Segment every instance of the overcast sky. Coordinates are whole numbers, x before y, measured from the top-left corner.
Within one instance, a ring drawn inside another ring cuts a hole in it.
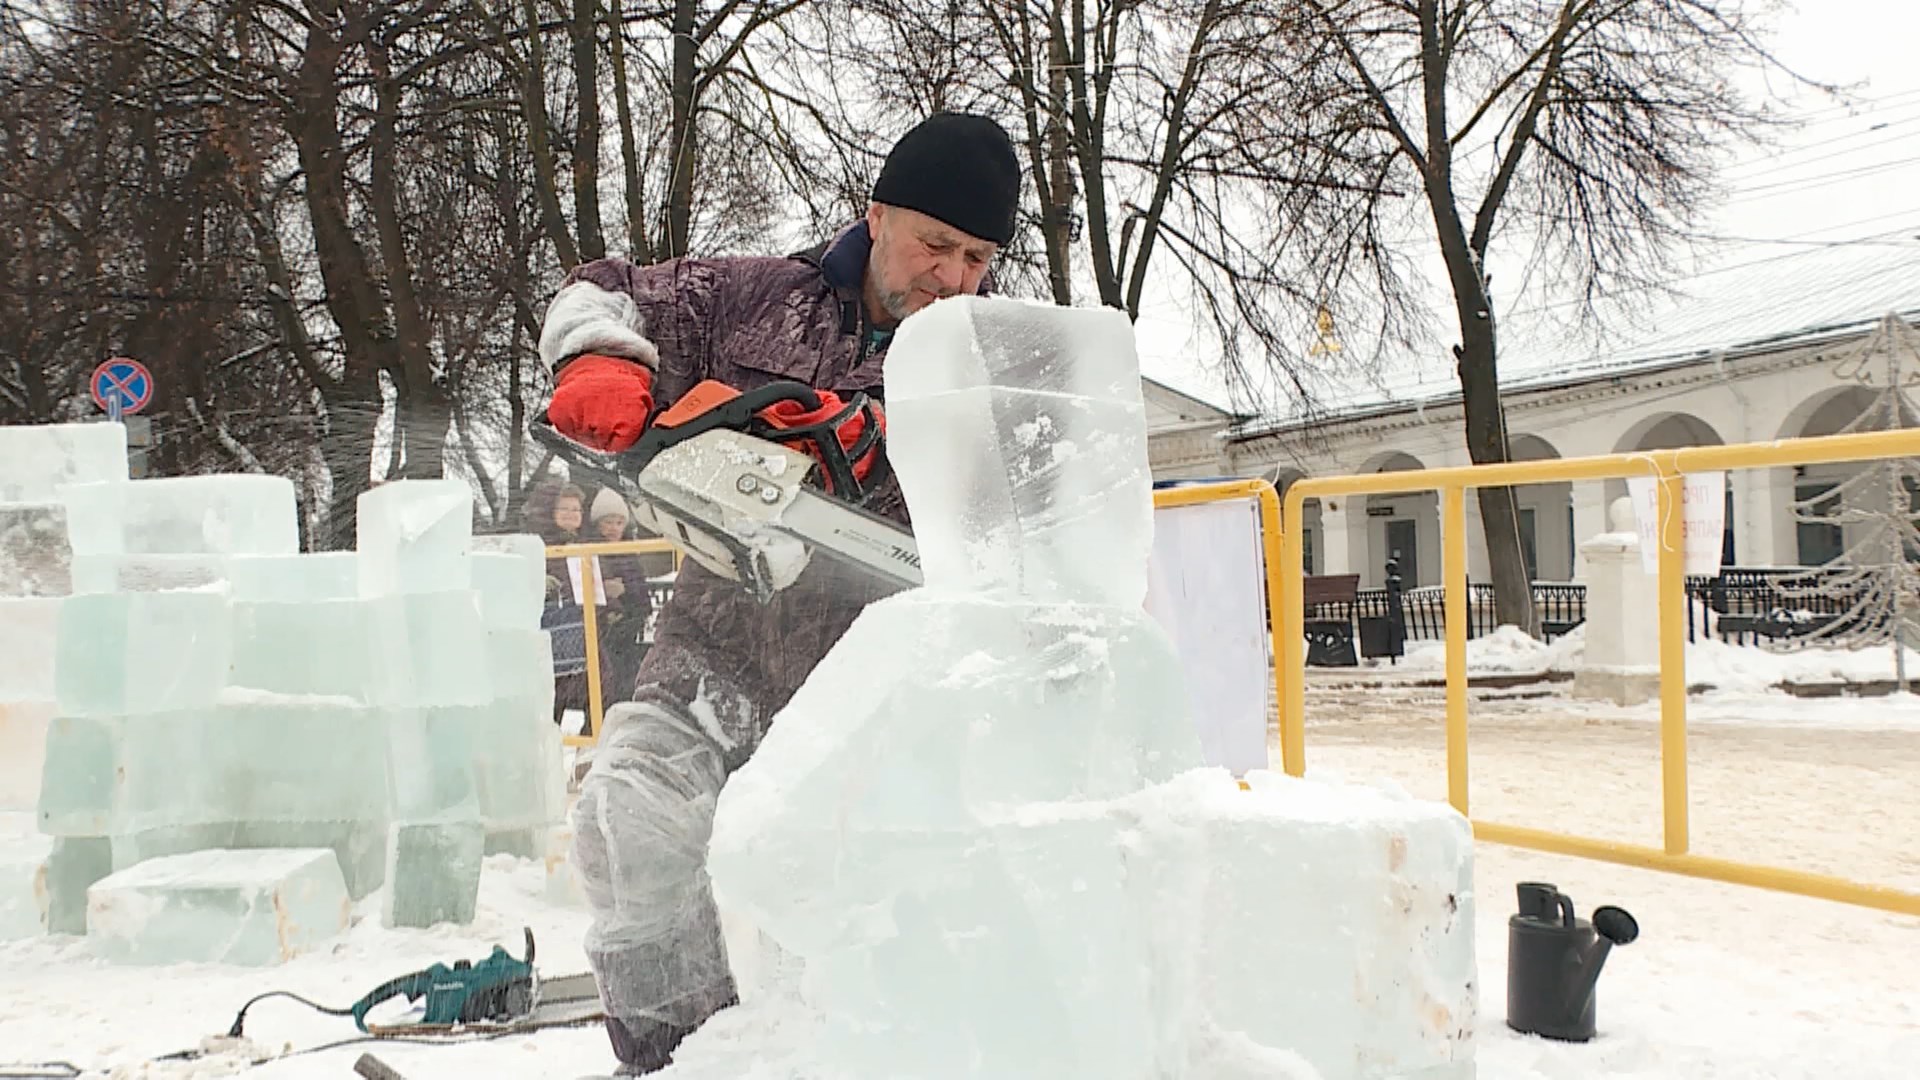
[[[1852,107],[1836,106],[1831,98],[1799,91],[1783,104],[1802,121],[1797,129],[1780,133],[1773,148],[1742,155],[1726,172],[1727,196],[1698,231],[1741,241],[1716,246],[1707,258],[1723,263],[1832,243],[1868,238],[1920,243],[1920,45],[1920,4],[1910,0],[1803,0],[1798,10],[1781,16],[1773,46],[1781,60],[1810,79],[1850,86],[1860,102]],[[1147,298],[1137,329],[1144,373],[1224,404],[1224,383],[1207,368],[1213,356],[1176,291],[1166,290]],[[1446,343],[1454,340],[1450,327],[1436,327]],[[1774,91],[1790,89],[1776,77]],[[1514,300],[1500,297],[1503,309]]]

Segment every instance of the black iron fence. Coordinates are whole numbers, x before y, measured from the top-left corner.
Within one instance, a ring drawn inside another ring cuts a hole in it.
[[[1813,568],[1728,568],[1715,578],[1690,577],[1685,580],[1687,640],[1717,639],[1738,645],[1762,645],[1778,648],[1793,648],[1814,635],[1839,636],[1867,629],[1876,609],[1862,602],[1862,592],[1875,586],[1844,571]]]

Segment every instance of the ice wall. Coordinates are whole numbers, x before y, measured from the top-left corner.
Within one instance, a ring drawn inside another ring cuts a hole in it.
[[[1079,1080],[1317,1076],[1330,1080],[1470,1078],[1473,1001],[1469,831],[1449,808],[1256,774],[1245,792],[1223,771],[1203,770],[1172,646],[1141,608],[1151,541],[1151,500],[1137,368],[1125,315],[973,298],[943,301],[903,324],[888,369],[889,450],[912,510],[927,586],[872,604],[814,672],[719,799],[708,859],[745,1008],[775,1015],[797,1005],[819,1027],[774,1075]],[[697,1036],[671,1076],[705,1080]]]
[[[458,481],[405,481],[383,485],[361,497],[356,552],[299,555],[292,484],[275,476],[216,476],[127,481],[124,462],[97,479],[68,463],[50,475],[72,483],[21,485],[64,517],[59,548],[70,553],[72,595],[0,601],[28,618],[0,618],[0,688],[15,678],[41,696],[44,748],[17,737],[0,750],[0,761],[35,777],[39,830],[55,839],[45,872],[51,929],[82,932],[93,882],[153,858],[213,849],[328,850],[355,899],[387,884],[387,921],[407,925],[470,919],[482,851],[540,854],[564,799],[548,639],[538,626],[545,569],[536,538],[471,538],[472,496]],[[91,434],[61,428],[0,429],[0,440],[49,460]],[[9,713],[0,707],[0,738],[7,738]]]

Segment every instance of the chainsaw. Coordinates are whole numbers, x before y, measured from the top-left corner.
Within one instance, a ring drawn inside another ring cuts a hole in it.
[[[637,522],[704,567],[741,585],[762,604],[793,583],[816,552],[859,569],[895,591],[922,584],[918,550],[910,533],[861,505],[878,479],[870,475],[864,485],[855,479],[849,459],[865,455],[882,436],[863,394],[854,394],[849,407],[869,411],[861,443],[844,451],[830,430],[780,428],[758,415],[771,406],[790,401],[807,410],[819,409],[820,399],[814,390],[798,382],[778,381],[740,393],[715,382],[702,383],[654,420],[631,449],[614,453],[598,451],[562,435],[543,414],[530,425],[535,439],[569,464],[576,482],[583,478],[618,490],[633,504]],[[817,455],[795,448],[809,440],[824,452]]]

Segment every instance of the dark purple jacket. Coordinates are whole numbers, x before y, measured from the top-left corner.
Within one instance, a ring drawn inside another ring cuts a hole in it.
[[[613,258],[582,265],[568,278],[629,296],[637,303],[645,337],[657,348],[656,402],[668,405],[703,379],[714,379],[743,390],[786,378],[818,388],[880,396],[885,345],[867,333],[861,289],[871,240],[862,221],[811,252],[791,257],[684,258],[642,268]],[[753,751],[769,722],[863,608],[882,594],[858,575],[817,564],[763,606],[736,585],[686,560],[671,600],[661,612],[654,645],[640,668],[635,700],[692,712],[722,744],[733,766]],[[906,506],[891,474],[872,495],[867,508],[906,524]]]

